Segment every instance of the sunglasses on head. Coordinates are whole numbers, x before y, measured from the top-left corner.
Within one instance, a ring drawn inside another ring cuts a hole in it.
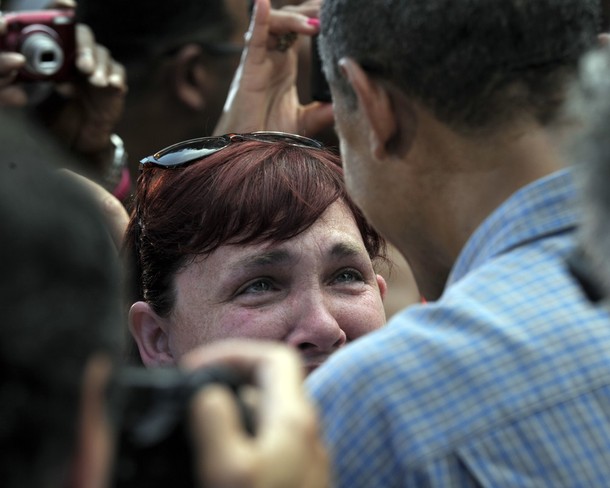
[[[154,166],[171,169],[184,167],[221,150],[236,142],[253,141],[272,143],[284,143],[294,146],[313,148],[322,148],[323,146],[321,142],[302,136],[288,133],[272,131],[260,131],[251,133],[237,134],[228,134],[221,136],[204,137],[181,142],[168,147],[150,156],[143,158],[140,162],[140,169],[149,166]]]

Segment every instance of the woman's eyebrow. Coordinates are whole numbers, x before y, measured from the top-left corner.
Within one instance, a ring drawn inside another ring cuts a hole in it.
[[[273,250],[250,256],[248,256],[233,263],[233,266],[244,269],[253,269],[265,267],[270,265],[285,264],[293,261],[297,258],[285,250]]]
[[[254,270],[275,265],[288,265],[297,261],[299,257],[288,250],[282,249],[277,249],[246,256],[237,260],[231,264],[231,268],[246,270]],[[336,259],[361,255],[367,253],[363,248],[355,243],[342,241],[332,245],[326,254]]]
[[[329,254],[334,257],[347,257],[359,255],[366,252],[363,248],[355,243],[349,242],[339,242],[332,246],[330,250]]]

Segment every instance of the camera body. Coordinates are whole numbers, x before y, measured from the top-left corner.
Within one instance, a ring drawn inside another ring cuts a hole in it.
[[[74,12],[69,10],[37,10],[6,13],[4,17],[6,22],[6,33],[0,37],[0,51],[7,51],[18,52],[24,55],[26,59],[26,64],[18,73],[16,81],[68,81],[73,78],[75,73],[76,33]]]
[[[118,428],[117,446],[112,487],[117,488],[190,488],[201,485],[195,480],[194,458],[188,426],[189,409],[190,401],[198,391],[213,384],[225,386],[234,393],[245,430],[254,435],[254,423],[249,411],[240,399],[239,388],[247,382],[234,370],[224,367],[210,367],[190,372],[185,372],[175,368],[152,368],[128,367],[120,370],[112,384],[110,402],[112,416]]]

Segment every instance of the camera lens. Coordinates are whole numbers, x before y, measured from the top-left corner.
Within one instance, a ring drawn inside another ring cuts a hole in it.
[[[60,45],[51,37],[45,33],[37,32],[29,35],[23,42],[21,48],[21,52],[26,58],[26,62],[25,69],[31,73],[40,76],[51,76],[57,73],[62,67],[64,58],[63,51]]]

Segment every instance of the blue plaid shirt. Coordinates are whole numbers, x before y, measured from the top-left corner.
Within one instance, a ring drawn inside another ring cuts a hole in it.
[[[578,205],[570,171],[561,171],[522,188],[485,220],[467,242],[452,271],[446,291],[437,302],[410,307],[394,317],[386,327],[345,347],[308,378],[306,385],[319,408],[339,487],[508,487],[610,487],[610,317],[604,308],[590,304],[567,268],[566,259],[574,249]]]

